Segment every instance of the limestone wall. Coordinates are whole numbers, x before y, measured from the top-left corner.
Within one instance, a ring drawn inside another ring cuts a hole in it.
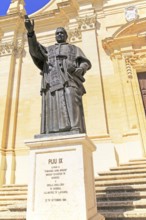
[[[145,42],[146,6],[145,1],[109,0],[103,1],[85,0],[57,1],[52,1],[39,11],[30,16],[35,20],[36,34],[39,42],[45,45],[50,45],[55,43],[54,35],[56,27],[63,26],[67,29],[69,36],[69,42],[81,47],[87,57],[91,60],[92,68],[86,75],[86,79],[85,86],[87,93],[84,97],[84,107],[87,133],[97,146],[97,150],[94,155],[95,176],[99,171],[109,169],[110,166],[114,166],[134,158],[145,156],[146,147],[146,130],[145,115],[137,77],[137,72],[142,72],[146,71],[145,60],[146,40]],[[1,144],[0,169],[0,184],[7,183],[27,183],[28,174],[28,159],[29,149],[25,146],[24,141],[33,138],[34,134],[38,134],[40,127],[41,99],[39,94],[41,77],[38,70],[33,63],[30,57],[28,49],[26,33],[23,23],[23,17],[25,13],[24,7],[20,1],[11,4],[6,17],[0,17],[0,86],[1,90],[0,97],[0,140]],[[125,11],[127,6],[135,6],[137,12],[131,10],[132,15],[125,18]]]

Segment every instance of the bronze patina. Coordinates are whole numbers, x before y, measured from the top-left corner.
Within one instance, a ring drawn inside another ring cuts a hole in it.
[[[84,133],[86,132],[84,116],[82,101],[82,97],[85,93],[85,89],[83,85],[84,81],[84,73],[91,68],[91,64],[84,54],[81,49],[74,45],[67,43],[68,36],[66,30],[62,27],[57,27],[55,34],[56,40],[56,44],[46,47],[40,44],[37,40],[36,35],[34,29],[34,20],[31,21],[27,15],[25,17],[25,26],[27,30],[28,41],[30,54],[35,64],[41,71],[42,78],[41,89],[42,101],[41,124],[41,134],[61,133],[65,132],[70,133]]]

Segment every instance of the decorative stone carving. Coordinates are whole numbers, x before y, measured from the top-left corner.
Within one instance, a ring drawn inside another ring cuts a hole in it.
[[[129,61],[129,57],[125,57],[125,61],[127,73],[129,79],[130,79],[134,78],[132,76],[132,72],[131,65]]]
[[[116,59],[121,60],[122,58],[122,53],[120,52],[116,52],[118,53],[111,53],[110,56],[111,60],[114,59]]]
[[[14,42],[8,42],[6,43],[1,43],[0,46],[0,54],[1,56],[4,55],[15,53],[17,56],[21,51],[22,53],[23,48],[22,44],[23,43],[19,42],[15,45],[14,46]]]
[[[82,35],[81,31],[84,30],[95,28],[96,22],[97,22],[96,20],[96,16],[94,15],[90,16],[80,17],[77,19],[78,24],[77,22],[77,28],[72,29],[68,28],[67,27],[68,31],[68,37],[70,42],[79,41],[82,39]]]
[[[129,6],[125,8],[125,18],[127,22],[129,22],[135,20],[139,17],[138,15],[138,11],[136,7],[134,6]]]
[[[96,16],[97,15],[94,15],[90,16],[86,16],[82,18],[83,17],[78,18],[78,24],[80,29],[90,29],[95,28],[96,24],[96,19],[97,21]]]
[[[12,52],[13,48],[14,50],[14,46],[13,42],[8,42],[10,43],[6,42],[8,43],[1,43],[0,46],[0,55],[7,54],[13,53]]]
[[[126,58],[130,64],[130,66],[131,64],[133,68],[138,69],[144,67],[146,67],[146,54],[136,54],[131,56],[130,56]]]
[[[76,41],[81,40],[82,36],[81,34],[81,30],[78,28],[73,29],[75,30],[68,30],[68,37],[70,42],[72,42]]]

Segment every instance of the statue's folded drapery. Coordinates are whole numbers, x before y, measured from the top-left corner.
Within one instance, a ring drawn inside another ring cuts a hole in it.
[[[91,68],[91,64],[89,60],[85,56],[81,50],[81,49],[73,45],[66,43],[60,43],[47,47],[43,46],[37,42],[35,34],[28,38],[30,53],[35,64],[41,71],[42,79],[41,91],[42,99],[42,104],[41,127],[41,134],[46,134],[56,132],[75,130],[80,133],[84,133],[86,131],[85,126],[83,109],[82,102],[82,95],[86,92],[83,86],[83,82],[85,81],[83,76],[86,71]],[[83,74],[81,75],[74,74],[76,68],[83,68]]]

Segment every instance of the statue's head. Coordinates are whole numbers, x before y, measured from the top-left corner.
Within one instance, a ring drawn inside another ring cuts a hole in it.
[[[62,27],[58,27],[56,30],[55,34],[56,40],[58,43],[62,43],[66,42],[66,41],[68,37],[66,30]]]

